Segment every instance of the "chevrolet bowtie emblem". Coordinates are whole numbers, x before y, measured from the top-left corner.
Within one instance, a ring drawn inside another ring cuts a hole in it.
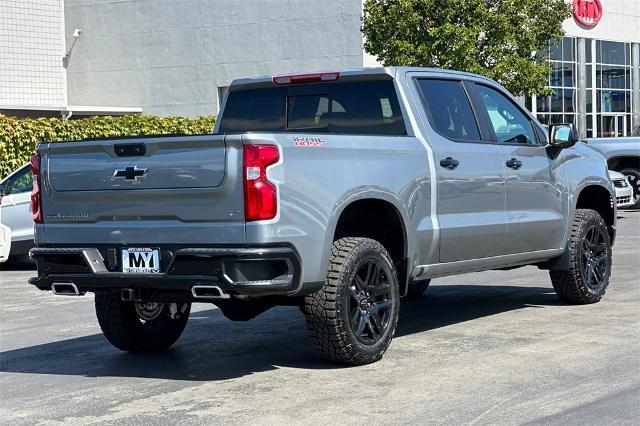
[[[116,169],[113,176],[115,178],[123,178],[128,181],[137,181],[138,179],[146,176],[148,172],[148,169],[140,169],[136,166],[132,167],[127,167],[121,170]]]

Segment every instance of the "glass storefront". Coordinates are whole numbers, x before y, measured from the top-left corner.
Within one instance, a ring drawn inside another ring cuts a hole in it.
[[[577,65],[576,58],[576,40],[572,37],[566,37],[557,45],[552,45],[547,53],[548,59],[551,69],[548,81],[548,86],[553,91],[552,95],[534,97],[533,104],[537,108],[534,112],[542,123],[546,125],[560,123],[575,123],[576,105],[577,76],[576,69]]]
[[[631,43],[585,39],[586,93],[586,137],[628,136],[632,130],[632,62]],[[579,123],[576,116],[579,110],[577,105],[578,73],[577,37],[564,37],[561,43],[551,45],[546,53],[551,69],[547,86],[554,92],[550,95],[533,97],[527,100],[527,105],[543,124],[568,123]]]
[[[596,56],[593,63],[589,63],[589,56],[587,56],[587,81],[592,81],[596,83],[587,86],[591,91],[591,96],[596,107],[596,111],[587,109],[587,120],[591,115],[591,121],[596,123],[595,128],[587,129],[588,134],[598,137],[617,136],[626,136],[631,130],[632,95],[631,97],[631,44],[596,40],[587,40],[587,50],[591,47],[592,57]]]

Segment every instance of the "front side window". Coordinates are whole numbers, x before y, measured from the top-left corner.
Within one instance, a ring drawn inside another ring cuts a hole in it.
[[[507,98],[495,89],[482,85],[477,85],[478,93],[487,112],[498,143],[505,143],[528,144],[534,145],[538,143],[535,136],[532,124],[528,117],[522,112]]]
[[[432,126],[437,132],[449,139],[460,141],[479,141],[480,137],[476,121],[468,98],[460,81],[436,79],[419,79],[418,83],[427,115]]]

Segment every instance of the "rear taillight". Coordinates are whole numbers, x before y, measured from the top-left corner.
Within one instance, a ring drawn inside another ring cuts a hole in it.
[[[30,165],[33,177],[33,186],[31,196],[32,219],[37,223],[43,223],[42,211],[41,194],[40,190],[41,178],[40,172],[41,158],[37,155],[33,155],[30,161]]]
[[[278,148],[274,145],[245,145],[243,149],[244,169],[244,177],[245,221],[252,221],[273,219],[277,213],[277,190],[275,185],[267,179],[266,172],[267,167],[279,161],[279,153]]]

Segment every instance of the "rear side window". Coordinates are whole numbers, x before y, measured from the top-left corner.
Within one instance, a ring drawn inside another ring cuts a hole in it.
[[[392,80],[374,80],[368,81],[296,85],[262,89],[252,89],[230,92],[220,122],[219,133],[232,133],[269,131],[270,132],[311,132],[345,134],[394,135],[406,135],[406,130],[395,88]],[[273,105],[259,110],[253,105],[257,103]]]
[[[449,139],[463,141],[479,141],[480,137],[477,124],[468,98],[460,81],[435,79],[419,79],[418,83],[427,115],[432,126],[437,132]]]

